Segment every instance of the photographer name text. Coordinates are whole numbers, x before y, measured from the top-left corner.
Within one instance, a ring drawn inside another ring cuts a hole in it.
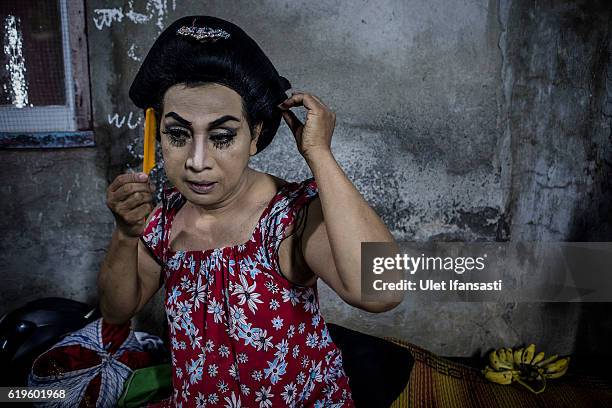
[[[387,282],[379,279],[373,281],[373,289],[377,291],[414,291],[418,290],[427,291],[502,291],[502,279],[489,282],[464,282],[457,280],[435,281],[432,279],[420,279],[417,281],[403,279],[397,282]]]

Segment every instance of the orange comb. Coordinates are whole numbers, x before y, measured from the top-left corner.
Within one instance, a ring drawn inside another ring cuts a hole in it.
[[[153,108],[147,108],[145,114],[144,139],[144,151],[143,168],[143,172],[149,174],[150,170],[155,166],[155,146],[156,124],[155,119],[154,112]]]

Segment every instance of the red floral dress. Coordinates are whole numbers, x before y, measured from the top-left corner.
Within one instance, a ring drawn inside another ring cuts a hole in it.
[[[291,283],[279,272],[278,249],[288,227],[295,222],[300,211],[318,195],[316,183],[312,178],[299,183],[288,183],[282,186],[263,212],[250,239],[244,244],[200,251],[174,251],[169,248],[168,239],[174,217],[187,200],[174,188],[164,193],[164,204],[157,210],[144,230],[142,239],[162,268],[165,292],[165,305],[171,344],[174,395],[165,405],[181,407],[353,407],[353,403],[347,377],[343,369],[341,352],[333,342],[319,310],[317,286],[303,286]]]

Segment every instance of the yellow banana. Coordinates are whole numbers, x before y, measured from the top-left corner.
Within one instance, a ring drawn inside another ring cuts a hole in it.
[[[513,352],[512,348],[508,348],[506,349],[505,350],[506,356],[506,360],[507,360],[509,364],[513,364]]]
[[[512,361],[508,361],[506,357],[505,349],[503,348],[501,348],[495,351],[499,359],[502,363],[507,365],[512,366]]]
[[[547,379],[555,379],[561,377],[567,372],[569,365],[570,357],[559,358],[557,354],[546,357],[545,353],[541,351],[536,354],[536,345],[532,343],[527,346],[514,349],[501,347],[489,353],[489,364],[482,371],[486,379],[492,382],[504,385],[517,382],[536,394],[543,392],[545,388]],[[538,386],[533,386],[536,382]]]
[[[514,351],[513,360],[514,360],[514,364],[518,365],[517,366],[522,363],[522,357],[524,350],[522,347]]]
[[[542,367],[554,361],[558,358],[558,354],[554,354],[541,361],[536,364],[534,364],[538,367]]]
[[[544,359],[545,353],[543,352],[539,352],[533,359],[531,362],[532,365],[535,365]]]
[[[513,370],[507,370],[501,371],[487,370],[485,368],[484,372],[485,378],[495,383],[504,385],[511,384],[513,379]]]
[[[525,364],[530,364],[532,361],[534,357],[535,351],[535,344],[530,344],[524,351],[522,357],[522,363]]]
[[[513,368],[509,364],[502,362],[497,354],[496,350],[494,350],[490,352],[489,356],[489,360],[492,368],[496,370],[501,370]]]
[[[546,373],[545,372],[544,377],[550,379],[554,379],[558,378],[562,376],[566,373],[568,369],[568,365],[567,365],[559,371],[551,373]]]
[[[546,371],[546,373],[553,373],[566,369],[569,364],[569,357],[564,357],[566,358],[559,359],[544,366],[543,367]]]

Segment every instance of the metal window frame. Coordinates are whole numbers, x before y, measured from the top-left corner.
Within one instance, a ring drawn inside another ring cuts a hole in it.
[[[84,0],[59,0],[63,44],[69,44],[69,47],[63,47],[63,57],[65,69],[65,79],[66,105],[56,105],[18,108],[10,106],[0,107],[3,112],[20,118],[20,123],[26,123],[31,125],[22,129],[8,129],[0,133],[0,148],[52,148],[75,147],[90,147],[95,146],[92,124],[92,120],[86,25],[85,7]]]

